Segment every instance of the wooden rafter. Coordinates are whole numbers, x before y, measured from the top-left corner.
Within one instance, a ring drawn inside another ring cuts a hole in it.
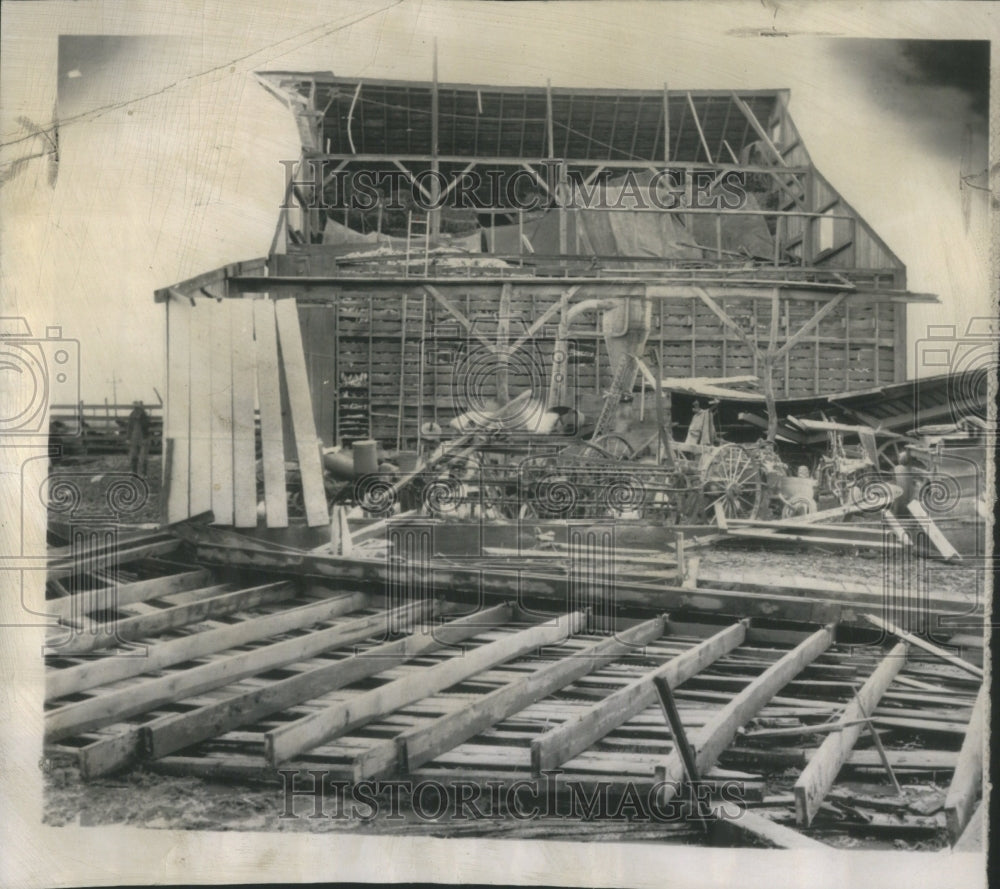
[[[741,621],[722,630],[703,642],[673,658],[665,664],[616,691],[578,716],[554,728],[532,741],[531,750],[532,769],[535,774],[555,768],[587,748],[646,708],[655,705],[658,699],[653,681],[655,677],[665,678],[673,689],[742,643],[746,636],[747,622]]]
[[[384,777],[395,771],[397,762],[403,772],[415,769],[526,707],[601,667],[627,655],[635,649],[661,636],[664,630],[665,618],[659,617],[591,644],[481,697],[467,707],[454,711],[370,748],[355,759],[354,775],[355,781]]]
[[[584,627],[586,616],[581,612],[572,612],[550,622],[529,628],[467,651],[462,657],[456,657],[308,714],[265,733],[266,756],[271,765],[276,765],[384,714],[443,690],[477,673],[546,645],[557,644]]]
[[[856,698],[845,707],[839,721],[846,724],[842,731],[830,733],[794,784],[796,822],[805,828],[810,825],[864,729],[864,720],[874,711],[885,692],[906,661],[908,647],[907,643],[899,643],[884,658],[862,687]]]
[[[692,741],[697,752],[696,763],[698,770],[703,773],[711,769],[741,728],[751,719],[789,682],[833,643],[834,625],[829,625],[812,634],[754,679],[695,734]],[[685,772],[679,754],[675,749],[663,765],[656,768],[656,780],[664,782],[660,803],[668,803],[684,780]]]
[[[687,92],[687,99],[699,138],[702,148],[704,151],[707,159],[710,164],[714,162],[696,109],[690,92]]]
[[[182,672],[150,678],[82,701],[69,704],[45,714],[45,739],[50,742],[125,719],[186,696],[190,697],[248,676],[299,661],[335,646],[354,644],[370,637],[386,626],[387,614],[380,613],[302,636],[236,654],[226,659],[213,660]],[[432,612],[432,603],[405,606],[392,612],[401,625],[428,617]]]

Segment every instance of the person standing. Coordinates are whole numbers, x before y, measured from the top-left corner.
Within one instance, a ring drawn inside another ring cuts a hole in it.
[[[150,418],[143,405],[142,401],[135,401],[127,423],[127,435],[129,454],[130,471],[134,474],[138,474],[145,478],[147,471],[150,431]]]

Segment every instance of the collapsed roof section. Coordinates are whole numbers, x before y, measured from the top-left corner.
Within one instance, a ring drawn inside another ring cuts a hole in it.
[[[300,209],[284,213],[275,252],[309,252],[314,245],[339,248],[353,240],[338,225],[360,234],[414,239],[414,199],[439,199],[442,208],[427,215],[430,239],[435,247],[516,257],[587,256],[597,264],[621,269],[623,258],[647,261],[640,268],[653,272],[649,259],[690,263],[837,270],[862,287],[905,289],[905,266],[875,232],[816,169],[788,112],[789,90],[623,90],[452,84],[344,78],[325,72],[265,72],[258,75],[261,84],[293,112],[301,137],[304,161],[290,183],[286,203]],[[350,202],[350,174],[362,171],[399,177],[407,184],[403,205],[393,207],[383,189],[374,203],[362,210]],[[482,175],[489,168],[516,175],[537,200],[536,209],[526,212]],[[674,206],[614,201],[625,190],[633,198],[666,171],[679,200]],[[612,206],[579,203],[597,185]],[[735,184],[739,201],[716,200]],[[474,189],[464,186],[462,176],[481,174]],[[619,232],[615,237],[594,237],[596,230]],[[472,210],[456,199],[474,197]]]

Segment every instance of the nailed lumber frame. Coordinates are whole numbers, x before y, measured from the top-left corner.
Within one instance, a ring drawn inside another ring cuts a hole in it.
[[[841,732],[830,733],[799,776],[794,786],[796,821],[801,826],[809,826],[818,811],[844,763],[848,760],[854,747],[865,726],[857,721],[865,719],[864,713],[873,713],[886,690],[905,663],[909,646],[903,641],[894,647],[884,658],[862,687],[857,697],[846,706],[839,721],[854,723],[845,727]]]
[[[159,705],[183,699],[257,673],[299,661],[321,651],[362,641],[389,626],[407,626],[436,612],[437,604],[428,602],[405,605],[391,612],[372,615],[297,638],[285,640],[215,660],[193,668],[150,679],[70,704],[45,714],[45,740],[49,743],[154,709]]]
[[[468,706],[442,716],[426,724],[407,730],[397,737],[376,745],[354,759],[355,781],[385,777],[396,770],[397,764],[401,772],[412,771],[517,712],[601,667],[626,655],[634,648],[655,640],[663,634],[667,617],[660,616],[587,646],[485,695]]]
[[[830,624],[818,630],[768,668],[751,682],[697,732],[692,741],[696,751],[696,765],[700,772],[708,771],[730,744],[738,731],[805,667],[830,647],[834,640],[835,624]],[[662,804],[669,802],[684,779],[685,770],[678,751],[674,749],[664,764],[656,769],[657,779],[664,782],[661,797]]]
[[[128,583],[110,583],[107,587],[95,590],[86,590],[61,599],[47,600],[44,605],[46,614],[68,618],[76,612],[85,615],[90,611],[107,607],[108,603],[113,607],[121,607],[207,586],[212,577],[208,569],[196,569],[176,574]],[[95,603],[88,607],[88,602]]]
[[[121,644],[216,617],[295,597],[296,592],[294,584],[286,581],[280,581],[235,591],[226,591],[212,597],[178,605],[118,620],[108,625],[109,632],[85,636],[77,635],[73,638],[73,643],[59,650],[60,656],[73,656]]]
[[[368,649],[343,659],[306,670],[294,676],[182,714],[172,714],[142,727],[143,746],[151,757],[158,758],[234,728],[388,670],[419,656],[446,646],[455,645],[510,620],[514,609],[507,603],[437,626],[428,626],[418,635],[412,635]]]
[[[191,634],[185,637],[148,645],[143,656],[111,656],[49,673],[46,678],[45,696],[48,700],[154,671],[258,640],[333,619],[365,607],[370,603],[370,597],[360,592],[247,620],[237,624]]]
[[[266,757],[273,766],[285,761],[336,736],[405,705],[432,695],[486,669],[546,645],[557,644],[584,626],[586,615],[579,611],[564,615],[552,621],[529,628],[474,649],[465,654],[335,704],[265,733]]]
[[[553,769],[593,744],[643,710],[656,704],[658,700],[653,680],[658,677],[666,679],[673,688],[695,675],[707,666],[741,644],[745,639],[749,621],[744,620],[729,626],[588,708],[586,712],[552,729],[531,742],[531,761],[533,774],[538,775],[543,771]]]

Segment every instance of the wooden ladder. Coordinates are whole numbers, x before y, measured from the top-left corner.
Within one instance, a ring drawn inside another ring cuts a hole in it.
[[[414,235],[423,235],[424,246],[423,250],[424,254],[423,276],[427,277],[429,265],[430,231],[431,227],[428,215],[424,214],[416,214],[410,210],[407,219],[407,233],[404,277],[410,277],[410,261],[412,252],[412,242]]]

